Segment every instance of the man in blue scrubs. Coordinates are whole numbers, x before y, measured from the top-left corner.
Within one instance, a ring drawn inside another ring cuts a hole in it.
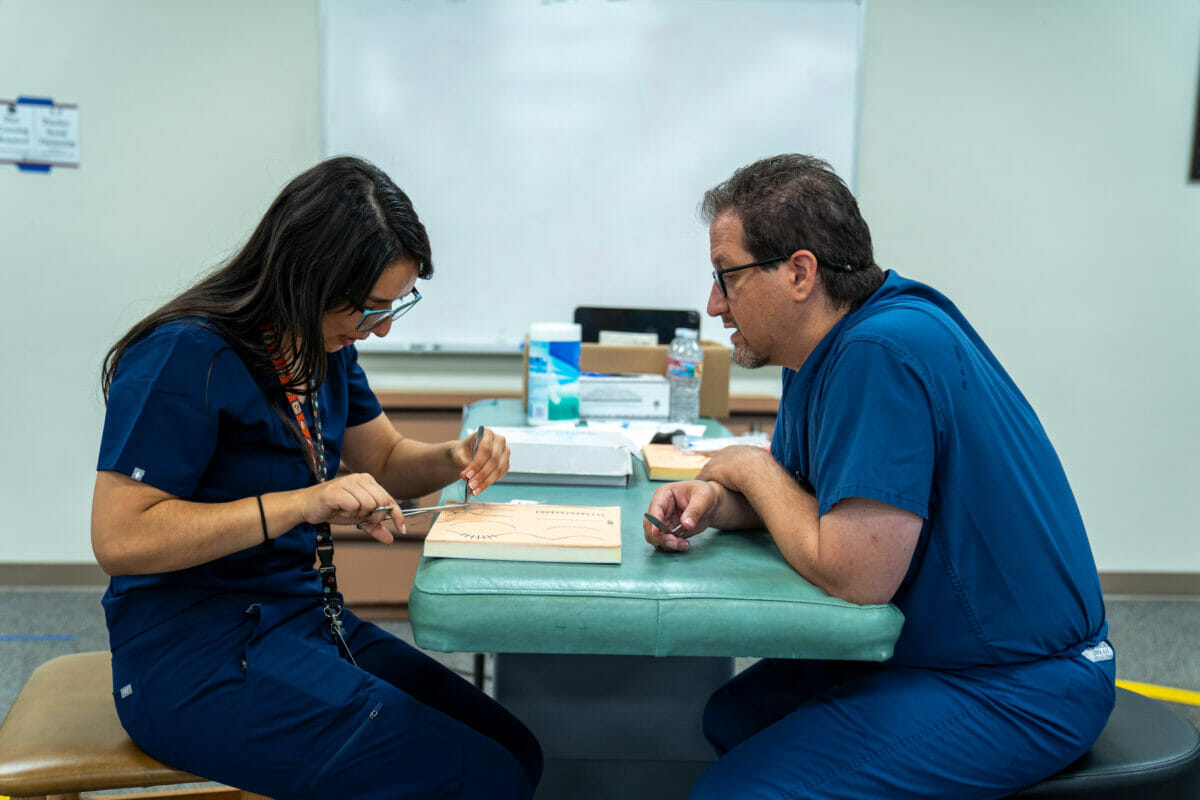
[[[716,454],[696,480],[663,486],[651,500],[650,513],[681,530],[676,536],[645,523],[647,541],[664,551],[686,551],[687,537],[710,526],[726,530],[766,528],[795,572],[832,595],[859,604],[894,603],[907,618],[892,659],[882,664],[764,659],[717,691],[705,708],[704,731],[721,756],[692,790],[696,798],[997,798],[1059,771],[1087,750],[1101,731],[1114,704],[1114,664],[1098,578],[1082,520],[1059,459],[1028,401],[958,309],[938,291],[875,265],[870,235],[852,194],[826,163],[804,155],[780,155],[746,166],[704,196],[714,280],[707,311],[730,328],[735,362],[750,368],[771,364],[784,366],[782,395],[770,453],[751,447],[729,448]]]

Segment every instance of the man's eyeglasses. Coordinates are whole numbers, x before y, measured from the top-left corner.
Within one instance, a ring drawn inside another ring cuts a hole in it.
[[[715,282],[723,297],[727,297],[727,291],[724,279],[726,274],[742,270],[769,265],[781,261],[786,260],[789,256],[780,256],[766,259],[743,265],[727,268],[714,270],[712,274]]]
[[[363,307],[354,306],[359,311],[363,314],[355,329],[361,332],[367,332],[381,325],[386,321],[393,321],[403,315],[421,300],[421,294],[414,288],[410,294],[400,301],[398,305],[392,308],[379,310],[369,310]]]
[[[721,293],[723,297],[727,297],[727,290],[724,279],[724,275],[741,270],[764,266],[788,259],[790,256],[780,256],[766,259],[747,264],[713,271],[713,279]],[[849,264],[833,264],[817,261],[838,270],[848,272],[853,271],[853,266]]]

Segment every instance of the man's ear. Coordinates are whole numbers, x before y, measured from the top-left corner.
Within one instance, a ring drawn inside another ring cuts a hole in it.
[[[814,254],[807,250],[798,250],[791,255],[781,268],[786,271],[786,284],[788,288],[790,297],[796,302],[802,302],[810,298],[815,292],[819,283],[818,263]]]

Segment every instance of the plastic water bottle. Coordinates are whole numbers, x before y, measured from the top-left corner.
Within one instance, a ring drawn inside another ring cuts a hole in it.
[[[669,402],[669,421],[687,424],[695,424],[699,415],[699,400],[702,377],[703,353],[698,341],[698,331],[690,328],[676,328],[675,337],[668,348],[666,376],[670,385]]]

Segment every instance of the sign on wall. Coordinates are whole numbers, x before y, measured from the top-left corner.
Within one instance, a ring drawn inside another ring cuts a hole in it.
[[[53,166],[77,168],[79,164],[79,110],[75,104],[57,104],[48,98],[21,97],[16,100],[0,100],[0,163],[13,163],[24,169],[47,171]]]

